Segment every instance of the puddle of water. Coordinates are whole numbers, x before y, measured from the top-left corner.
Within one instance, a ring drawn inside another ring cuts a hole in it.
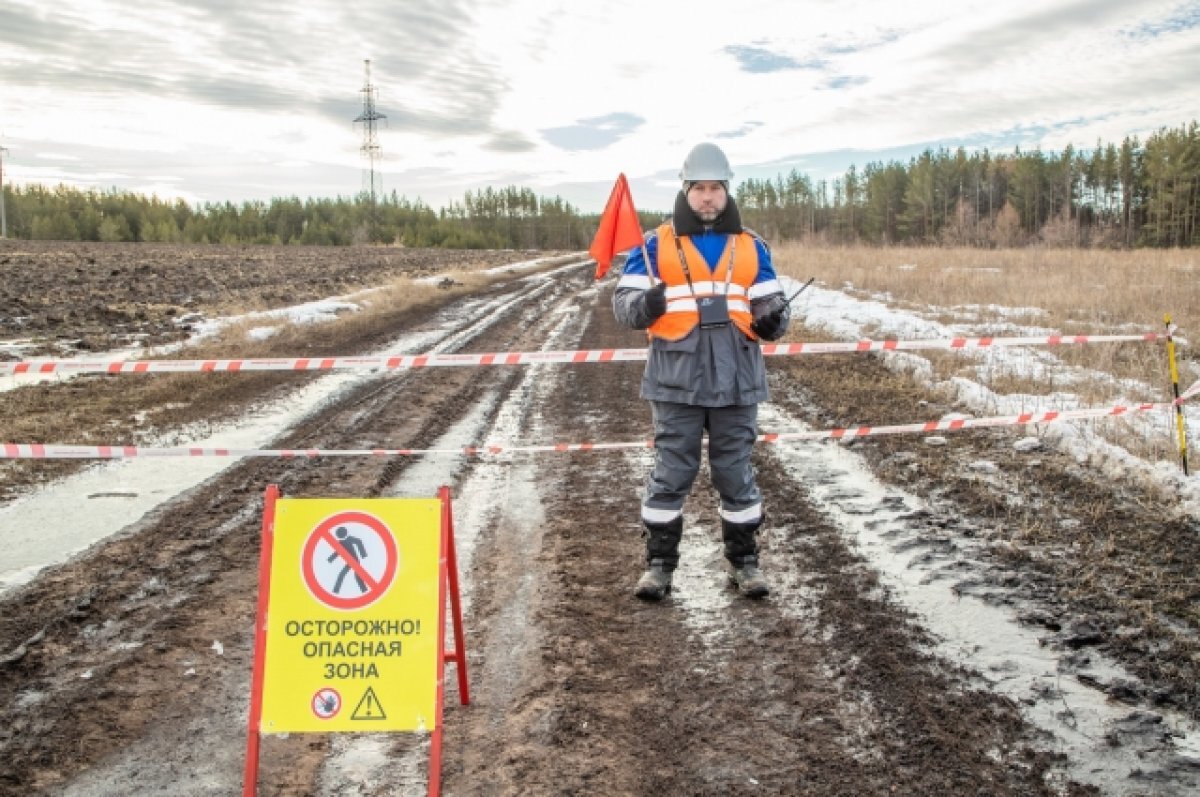
[[[0,539],[7,551],[0,574],[0,594],[31,579],[42,567],[62,561],[130,524],[161,503],[219,473],[234,462],[230,458],[202,457],[173,459],[169,468],[158,459],[127,459],[101,463],[0,507]],[[207,447],[263,447],[329,397],[364,379],[364,374],[335,374],[312,383],[284,399],[247,415],[235,426],[224,428],[204,438],[189,441],[187,445]],[[122,497],[80,501],[81,496],[121,493]]]
[[[1104,694],[1081,683],[1059,663],[1062,655],[1041,640],[1037,633],[1020,625],[1013,612],[970,596],[958,596],[951,590],[953,579],[931,578],[929,564],[921,560],[931,546],[918,539],[907,518],[924,504],[919,498],[878,482],[860,457],[838,444],[808,443],[773,446],[770,451],[808,491],[811,498],[843,531],[851,543],[881,575],[898,602],[922,617],[924,626],[940,638],[938,653],[981,672],[993,690],[1012,698],[1033,724],[1052,736],[1056,750],[1068,756],[1068,776],[1116,795],[1145,794],[1146,782],[1131,773],[1154,772],[1156,795],[1194,794],[1195,783],[1159,771],[1177,754],[1199,761],[1200,731],[1183,716],[1153,712],[1162,718],[1158,735],[1122,731],[1137,723],[1134,709],[1110,703]],[[808,427],[773,404],[759,407],[762,428],[798,430]],[[1088,671],[1106,681],[1116,676],[1136,681],[1116,665],[1090,652]],[[1121,738],[1120,746],[1109,744],[1109,738]]]

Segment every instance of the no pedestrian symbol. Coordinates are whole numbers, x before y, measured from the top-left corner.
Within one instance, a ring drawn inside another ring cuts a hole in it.
[[[384,596],[392,584],[398,568],[398,552],[395,538],[386,525],[376,517],[360,511],[344,511],[325,518],[309,535],[302,552],[302,572],[305,585],[316,600],[334,609],[353,610],[369,606]]]
[[[337,715],[342,706],[341,697],[337,690],[326,687],[319,690],[314,696],[312,702],[312,708],[314,715],[320,719],[330,719]]]

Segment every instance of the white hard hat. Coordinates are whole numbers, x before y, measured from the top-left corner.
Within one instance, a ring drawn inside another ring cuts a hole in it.
[[[733,175],[728,159],[720,148],[712,143],[705,142],[697,145],[690,151],[685,160],[680,175],[681,179],[686,182],[707,181],[729,181]]]

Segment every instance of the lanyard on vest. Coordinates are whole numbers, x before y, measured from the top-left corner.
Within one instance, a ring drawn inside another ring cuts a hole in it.
[[[680,237],[672,231],[672,235],[687,283],[692,296],[696,298],[693,283],[685,254],[680,241]],[[730,244],[730,255],[726,264],[725,288],[724,293],[727,297],[734,267],[734,259],[736,251],[737,236],[734,235]]]

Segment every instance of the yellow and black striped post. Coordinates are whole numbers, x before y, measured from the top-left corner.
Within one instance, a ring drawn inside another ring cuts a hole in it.
[[[1165,314],[1166,336],[1169,366],[1175,404],[1176,425],[1182,469],[1186,476],[1189,472],[1187,457],[1186,430],[1182,404],[1179,400],[1180,396],[1178,370],[1177,366],[1175,345],[1173,340],[1171,318],[1170,314]]]

